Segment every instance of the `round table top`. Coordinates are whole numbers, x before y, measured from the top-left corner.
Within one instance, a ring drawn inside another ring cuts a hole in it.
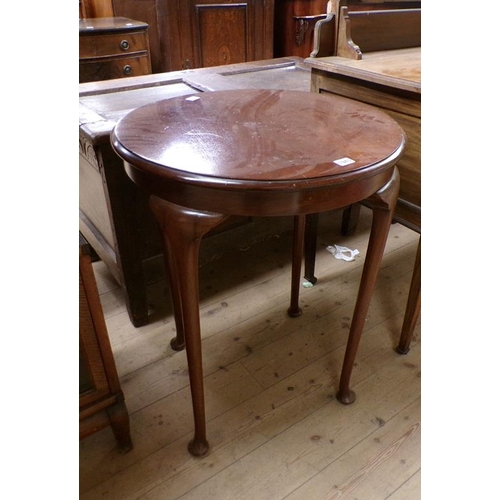
[[[403,131],[396,121],[377,108],[346,98],[300,91],[262,90],[231,90],[209,92],[163,100],[135,109],[118,122],[112,134],[112,144],[119,155],[135,167],[154,175],[191,183],[201,182],[229,186],[266,184],[273,183],[294,185],[328,182],[334,176],[345,177],[380,166],[401,155],[405,140]]]

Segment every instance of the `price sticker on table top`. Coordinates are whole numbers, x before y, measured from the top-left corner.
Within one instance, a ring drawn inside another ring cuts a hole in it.
[[[356,162],[354,160],[347,157],[345,157],[333,161],[333,163],[334,163],[340,166],[346,166]]]

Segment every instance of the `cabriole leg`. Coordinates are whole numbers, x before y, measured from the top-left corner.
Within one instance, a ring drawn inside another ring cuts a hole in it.
[[[372,225],[367,252],[351,326],[344,359],[337,399],[344,404],[350,404],[355,401],[356,395],[349,387],[351,374],[362,333],[383,255],[388,234],[390,229],[399,191],[399,174],[396,167],[392,177],[387,184],[368,199],[372,203],[373,213]]]
[[[206,430],[204,396],[201,339],[199,308],[199,283],[198,278],[199,250],[202,237],[211,229],[225,220],[228,216],[210,212],[197,211],[176,205],[161,199],[153,195],[150,199],[150,205],[161,227],[165,246],[168,252],[166,258],[170,259],[172,263],[169,268],[173,275],[171,281],[174,285],[175,289],[172,294],[178,293],[178,299],[174,305],[184,332],[193,408],[195,430],[193,439],[189,444],[188,448],[191,454],[197,456],[205,455],[209,447],[206,437]]]

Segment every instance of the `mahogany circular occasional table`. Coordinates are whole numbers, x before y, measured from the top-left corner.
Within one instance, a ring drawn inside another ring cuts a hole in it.
[[[187,448],[194,455],[204,455],[207,450],[199,308],[198,261],[200,241],[206,233],[231,215],[254,216],[294,216],[294,240],[292,254],[292,288],[289,315],[300,315],[298,303],[305,221],[306,215],[341,208],[366,199],[373,208],[372,228],[347,344],[337,398],[344,404],[353,403],[355,395],[348,385],[392,219],[399,189],[399,175],[395,164],[404,152],[405,136],[400,126],[386,114],[377,108],[345,98],[298,91],[254,90],[231,90],[203,93],[188,97],[184,96],[163,100],[135,109],[118,122],[111,136],[113,148],[123,159],[127,175],[150,194],[150,206],[158,221],[162,234],[178,334],[171,344],[177,350],[186,347],[195,426],[194,437]]]

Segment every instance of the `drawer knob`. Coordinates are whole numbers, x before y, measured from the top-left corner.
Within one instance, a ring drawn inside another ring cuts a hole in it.
[[[123,73],[126,75],[130,75],[132,72],[132,67],[129,65],[125,65],[123,68]]]
[[[120,48],[125,51],[129,49],[130,45],[128,41],[126,40],[122,40],[120,43]]]

